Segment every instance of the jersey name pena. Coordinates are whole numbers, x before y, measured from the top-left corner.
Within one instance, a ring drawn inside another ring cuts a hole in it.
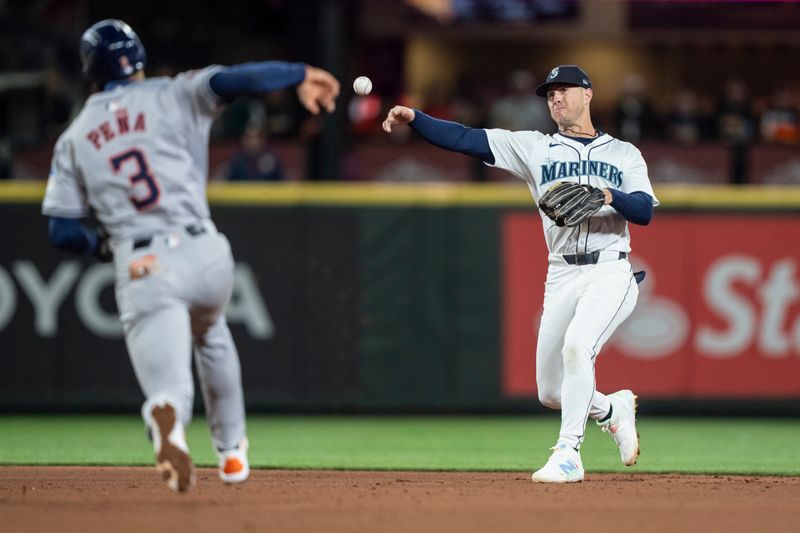
[[[510,172],[527,183],[535,202],[556,182],[565,181],[587,184],[600,188],[614,188],[626,193],[642,191],[652,196],[654,205],[659,205],[648,177],[647,166],[638,149],[631,144],[617,139],[607,134],[602,134],[587,145],[558,134],[550,135],[535,131],[522,131],[514,132],[498,129],[487,129],[487,134],[491,150],[495,158],[494,166]],[[557,254],[571,254],[607,250],[630,252],[630,239],[627,222],[615,209],[607,205],[582,224],[572,228],[558,226],[540,211],[546,243],[550,252]]]
[[[154,233],[210,217],[205,191],[208,171],[208,144],[209,132],[220,102],[209,86],[209,78],[220,68],[215,66],[178,75],[174,78],[152,78],[93,94],[70,126],[57,140],[42,209],[44,215],[71,218],[87,216],[90,207],[114,239],[122,239]]]

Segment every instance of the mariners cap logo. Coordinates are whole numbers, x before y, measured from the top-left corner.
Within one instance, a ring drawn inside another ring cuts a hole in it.
[[[583,78],[582,81],[583,84],[588,86],[589,84],[588,80],[585,78]]]
[[[554,78],[558,75],[559,69],[559,67],[555,67],[557,68],[553,68],[548,77],[549,79],[553,79]]]

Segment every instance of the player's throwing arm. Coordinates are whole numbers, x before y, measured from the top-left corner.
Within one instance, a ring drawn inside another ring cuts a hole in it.
[[[402,125],[406,125],[415,119],[415,114],[414,110],[404,106],[394,106],[389,112],[382,125],[383,129],[390,134],[394,126]]]

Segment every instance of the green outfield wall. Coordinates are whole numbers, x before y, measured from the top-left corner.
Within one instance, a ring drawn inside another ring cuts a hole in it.
[[[546,258],[540,223],[526,187],[520,184],[282,184],[211,185],[209,189],[213,217],[232,244],[237,263],[235,291],[227,315],[240,352],[247,403],[251,409],[346,411],[462,411],[538,409],[533,370],[535,339]],[[796,405],[800,394],[800,342],[800,254],[800,188],[659,187],[655,191],[662,203],[651,226],[633,229],[633,262],[649,271],[636,312],[598,360],[598,383],[601,390],[630,386],[655,399],[692,402],[704,399],[774,401]],[[58,409],[135,409],[142,400],[126,352],[115,310],[111,267],[51,250],[47,240],[45,219],[39,214],[43,183],[2,183],[0,191],[0,299],[0,409],[8,411]]]

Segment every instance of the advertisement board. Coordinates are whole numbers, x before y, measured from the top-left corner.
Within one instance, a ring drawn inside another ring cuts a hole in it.
[[[336,210],[304,214],[293,208],[215,207],[214,214],[217,226],[230,239],[236,263],[234,292],[226,313],[242,362],[246,400],[252,404],[297,407],[349,401],[356,387],[358,355],[356,327],[358,298],[357,245],[357,217],[351,212]],[[35,204],[4,205],[0,212],[0,224],[13,230],[2,236],[0,250],[0,407],[17,408],[84,406],[135,406],[143,399],[128,359],[115,301],[113,265],[53,250],[47,239],[47,223]]]
[[[664,397],[725,397],[779,398],[800,396],[800,253],[797,248],[800,220],[788,215],[719,214],[666,214],[657,214],[649,227],[632,227],[632,262],[634,269],[647,271],[635,310],[612,337],[597,360],[598,390],[610,391],[634,386],[641,394]],[[539,216],[527,213],[508,213],[503,219],[503,392],[509,396],[535,396],[534,354],[547,263]]]

